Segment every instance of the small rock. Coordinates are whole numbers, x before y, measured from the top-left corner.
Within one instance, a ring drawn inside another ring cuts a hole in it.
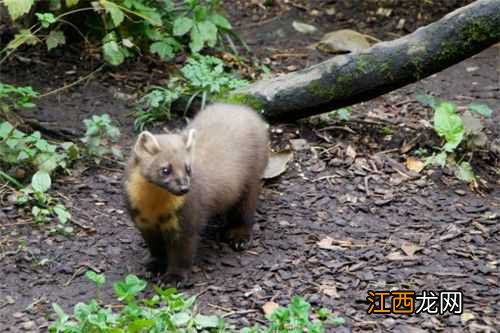
[[[15,312],[17,313],[12,314],[12,317],[16,318],[17,319],[18,319],[24,316],[24,313],[20,312]]]
[[[405,23],[405,19],[403,18],[401,18],[398,22],[397,27],[396,25],[396,29],[400,30],[404,28]]]
[[[25,322],[20,325],[21,327],[22,328],[26,330],[30,330],[34,329],[35,325],[35,322],[33,321],[28,321],[26,322]]]
[[[308,24],[296,21],[293,21],[292,24],[293,28],[297,31],[304,34],[311,34],[317,31],[317,29],[315,26]]]
[[[290,143],[293,149],[293,150],[298,151],[309,149],[310,147],[308,143],[305,139],[292,139],[294,140],[290,140]]]

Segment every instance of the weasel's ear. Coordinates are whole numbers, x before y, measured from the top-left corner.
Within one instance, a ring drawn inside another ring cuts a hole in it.
[[[184,135],[186,148],[188,151],[192,151],[192,149],[194,146],[195,142],[196,130],[194,129],[190,129],[186,135],[186,133],[182,134]]]
[[[160,146],[155,136],[147,131],[142,131],[139,136],[134,147],[134,151],[137,156],[142,157],[149,155],[154,155],[160,152]]]

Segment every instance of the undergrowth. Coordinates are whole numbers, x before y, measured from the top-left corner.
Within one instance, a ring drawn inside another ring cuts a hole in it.
[[[136,118],[135,125],[136,129],[142,130],[144,126],[150,123],[161,120],[167,120],[171,118],[171,111],[173,103],[182,98],[186,99],[186,103],[184,113],[189,109],[194,100],[198,98],[201,102],[201,108],[203,109],[208,99],[216,98],[233,90],[248,85],[247,81],[238,78],[232,74],[225,71],[223,60],[213,56],[195,55],[188,59],[186,63],[181,69],[182,77],[172,77],[165,86],[153,86],[138,102],[136,108]]]
[[[50,333],[90,333],[147,332],[151,333],[176,332],[236,332],[236,328],[226,323],[222,317],[200,313],[197,309],[195,296],[187,297],[172,288],[164,289],[154,286],[154,294],[150,297],[145,297],[140,294],[147,288],[147,283],[134,275],[128,275],[124,280],[113,283],[113,288],[120,305],[110,307],[103,305],[99,297],[99,291],[106,280],[104,275],[89,271],[85,275],[97,285],[97,296],[84,303],[75,304],[72,314],[66,314],[58,304],[52,304],[57,318],[50,327]],[[286,307],[279,307],[266,316],[269,323],[264,326],[256,326],[243,328],[239,332],[248,333],[284,333],[289,332],[298,333],[302,332],[317,333],[325,332],[326,327],[345,324],[345,320],[341,317],[334,317],[328,309],[322,309],[312,312],[310,304],[300,296],[294,296],[290,304]]]
[[[34,45],[44,42],[48,50],[66,45],[69,32],[77,35],[88,44],[99,41],[103,59],[109,64],[118,65],[122,63],[128,58],[145,53],[155,54],[163,60],[169,60],[182,51],[196,53],[207,47],[214,47],[219,42],[225,39],[235,52],[231,23],[222,15],[220,0],[188,0],[180,1],[164,0],[160,1],[150,0],[56,0],[35,2],[34,0],[5,0],[4,4],[19,31],[4,49],[0,50],[0,63],[22,45]],[[29,26],[25,25],[19,19],[34,12],[36,21]]]
[[[472,103],[465,107],[465,111],[460,113],[457,106],[451,102],[438,99],[428,95],[421,94],[416,97],[421,103],[432,108],[434,112],[432,122],[433,129],[443,142],[425,161],[425,166],[438,166],[442,168],[447,167],[453,170],[456,177],[461,180],[471,184],[473,188],[477,186],[477,178],[470,163],[474,153],[486,147],[489,140],[485,132],[485,128],[482,120],[491,117],[493,112],[486,104],[478,103]]]
[[[20,205],[29,205],[31,209],[31,215],[35,223],[47,223],[54,219],[58,222],[52,230],[70,234],[74,230],[66,224],[71,218],[71,214],[61,201],[50,194],[54,176],[60,172],[69,173],[72,166],[81,157],[82,153],[92,158],[97,162],[108,154],[121,159],[121,153],[119,149],[111,144],[119,138],[119,130],[111,124],[111,120],[108,115],[101,115],[85,120],[86,132],[81,141],[85,144],[80,147],[72,142],[50,142],[43,137],[38,130],[28,134],[20,130],[9,121],[0,121],[0,179],[12,185],[17,191],[16,202]],[[33,98],[39,95],[30,87],[19,87],[12,85],[0,83],[0,109],[2,113],[1,118],[9,118],[17,108],[29,108],[34,106]]]

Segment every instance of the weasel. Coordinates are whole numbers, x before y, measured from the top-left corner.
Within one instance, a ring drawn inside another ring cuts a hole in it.
[[[154,135],[147,131],[140,133],[133,148],[133,152],[127,167],[125,185],[127,206],[133,222],[141,233],[153,257],[161,263],[167,262],[167,279],[184,285],[189,279],[193,260],[196,250],[200,232],[210,218],[223,213],[227,222],[226,236],[234,250],[243,250],[251,238],[254,215],[260,187],[260,180],[268,161],[268,134],[267,125],[255,111],[247,107],[227,104],[213,104],[198,113],[191,122],[182,132]]]

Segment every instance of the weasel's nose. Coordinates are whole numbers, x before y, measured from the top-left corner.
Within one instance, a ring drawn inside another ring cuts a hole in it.
[[[179,188],[179,192],[182,194],[186,194],[189,190],[189,186],[187,185],[181,185]]]

